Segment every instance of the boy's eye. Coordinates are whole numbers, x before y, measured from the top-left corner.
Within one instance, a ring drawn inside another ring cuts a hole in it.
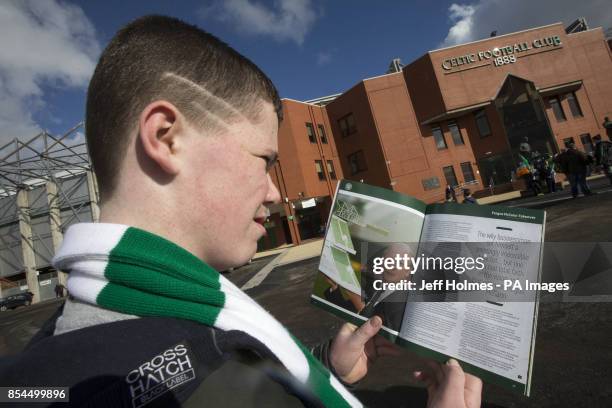
[[[269,171],[276,164],[277,160],[277,158],[276,157],[260,156],[258,157],[263,158],[266,163],[266,171]]]

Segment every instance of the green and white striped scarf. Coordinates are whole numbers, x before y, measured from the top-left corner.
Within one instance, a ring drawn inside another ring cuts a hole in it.
[[[115,224],[85,223],[71,226],[66,233],[61,247],[54,258],[56,268],[70,273],[67,285],[70,294],[78,300],[123,313],[141,316],[171,317],[191,320],[226,331],[239,329],[266,345],[290,373],[300,382],[307,385],[327,407],[361,407],[360,402],[296,339],[273,317],[258,304],[214,269],[184,249],[163,238],[136,228]]]

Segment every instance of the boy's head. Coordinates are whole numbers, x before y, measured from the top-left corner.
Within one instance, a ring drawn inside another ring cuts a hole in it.
[[[194,127],[209,131],[215,131],[227,124],[239,120],[241,115],[255,121],[262,106],[261,101],[271,102],[280,120],[282,116],[280,100],[274,85],[256,65],[217,38],[196,27],[174,18],[162,16],[146,16],[134,21],[123,28],[115,35],[100,57],[88,89],[86,116],[86,132],[89,151],[98,180],[102,201],[111,196],[117,183],[122,162],[127,146],[138,129],[139,115],[148,104],[156,100],[164,100],[174,105]]]
[[[281,116],[281,103],[274,85],[257,66],[212,35],[174,18],[151,16],[138,19],[120,30],[103,52],[90,84],[87,102],[86,133],[91,158],[99,183],[101,199],[101,221],[126,224],[142,228],[170,239],[219,270],[246,263],[256,251],[258,241],[266,232],[264,225],[268,214],[267,205],[281,200],[268,172],[274,165],[278,151],[277,133]]]

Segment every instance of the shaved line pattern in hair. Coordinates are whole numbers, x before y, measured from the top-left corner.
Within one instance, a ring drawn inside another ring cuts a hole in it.
[[[189,87],[198,92],[206,99],[206,103],[210,103],[216,105],[215,108],[220,108],[225,111],[229,112],[230,116],[237,116],[242,119],[250,121],[250,119],[228,102],[216,96],[203,87],[181,76],[170,72],[167,72],[162,75],[162,80],[171,79]],[[227,120],[220,118],[219,119],[226,123],[230,123]]]

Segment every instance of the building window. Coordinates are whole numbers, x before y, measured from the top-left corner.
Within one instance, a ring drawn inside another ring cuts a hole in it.
[[[438,127],[434,127],[433,129],[432,127],[432,132],[436,146],[438,150],[446,149],[447,145],[443,134],[440,128]]]
[[[568,137],[570,138],[565,138],[563,139],[564,145],[567,148],[570,143],[576,144],[573,137]]]
[[[330,177],[332,180],[336,180],[337,178],[336,176],[334,167],[333,162],[332,160],[327,160],[327,167],[328,173]]]
[[[362,150],[361,150],[352,154],[347,157],[351,171],[351,175],[353,175],[363,171],[367,170],[367,166],[365,161],[365,157]]]
[[[315,160],[315,167],[319,180],[325,180],[325,177],[323,169],[322,161],[318,160]]]
[[[459,128],[455,121],[448,123],[448,127],[450,131],[452,136],[453,142],[456,145],[464,145],[464,141]]]
[[[566,94],[566,97],[572,113],[573,117],[583,117],[583,114],[578,101],[574,92]]]
[[[357,131],[356,127],[355,118],[353,114],[351,112],[346,118],[347,123],[348,127],[349,134],[355,133]]]
[[[588,154],[593,154],[594,150],[594,145],[591,137],[589,133],[580,135],[580,138],[584,148],[584,151]]]
[[[307,122],[306,125],[307,132],[310,143],[316,143],[316,139],[314,129],[312,123]]]
[[[458,182],[454,170],[453,166],[447,166],[443,168],[443,169],[444,174],[447,184],[453,187],[458,185]]]
[[[356,127],[354,115],[351,113],[338,120],[339,125],[341,130],[342,136],[345,137],[351,134],[356,132]]]
[[[323,125],[319,124],[318,126],[320,138],[322,144],[326,144],[328,143],[327,140],[325,130]]]
[[[472,182],[476,180],[473,171],[472,167],[470,162],[465,162],[460,164],[461,167],[465,182]]]
[[[489,123],[485,110],[481,110],[475,113],[475,118],[480,137],[485,137],[491,135],[491,132]]]
[[[552,107],[552,108],[557,121],[560,122],[566,121],[566,117],[558,97],[553,97],[549,99],[550,106]]]
[[[425,191],[435,189],[440,187],[440,182],[438,177],[430,177],[432,178],[424,179],[422,180],[422,184]]]

